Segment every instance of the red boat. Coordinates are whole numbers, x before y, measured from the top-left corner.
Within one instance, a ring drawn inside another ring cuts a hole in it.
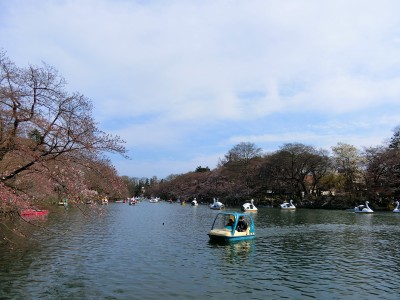
[[[28,209],[25,209],[20,212],[21,217],[22,216],[44,216],[48,215],[49,211],[47,210]]]

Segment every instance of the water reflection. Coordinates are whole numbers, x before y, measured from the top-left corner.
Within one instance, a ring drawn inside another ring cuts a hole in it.
[[[255,244],[254,240],[250,240],[248,241],[241,241],[230,243],[221,243],[209,242],[210,247],[212,250],[211,254],[212,254],[214,259],[223,260],[233,265],[241,264],[245,260],[249,258],[254,252]]]

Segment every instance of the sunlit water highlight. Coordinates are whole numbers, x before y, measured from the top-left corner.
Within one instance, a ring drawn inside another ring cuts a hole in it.
[[[261,207],[254,217],[257,236],[255,240],[227,245],[209,244],[207,233],[217,212],[205,206],[192,207],[175,204],[143,202],[135,206],[119,203],[112,203],[86,215],[77,209],[52,211],[44,224],[45,230],[18,223],[20,231],[27,233],[27,237],[18,239],[12,248],[4,243],[0,244],[0,299],[205,299],[398,299],[398,283],[400,279],[399,246],[400,216],[389,212],[366,215],[357,215],[349,211],[302,210],[288,211]]]

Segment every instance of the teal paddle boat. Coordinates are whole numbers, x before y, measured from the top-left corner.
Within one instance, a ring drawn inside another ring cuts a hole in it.
[[[216,216],[212,225],[211,229],[208,233],[211,242],[230,242],[246,240],[253,239],[255,238],[255,230],[254,223],[253,219],[251,215],[247,213],[233,212],[219,212]]]

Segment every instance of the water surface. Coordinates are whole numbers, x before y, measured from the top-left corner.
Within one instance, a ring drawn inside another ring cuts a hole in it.
[[[98,207],[93,210],[60,209],[50,213],[48,220],[36,223],[44,228],[30,226],[23,222],[1,225],[0,230],[5,231],[17,228],[16,232],[8,236],[11,242],[2,241],[0,245],[0,299],[161,299],[293,299],[398,299],[397,285],[400,279],[399,254],[400,215],[385,212],[368,215],[357,215],[348,211],[332,211],[299,209],[295,211],[283,211],[279,209],[261,208],[254,215],[257,239],[228,245],[209,244],[207,233],[217,212],[201,205],[196,207],[175,204],[143,202],[135,206],[119,203]]]

